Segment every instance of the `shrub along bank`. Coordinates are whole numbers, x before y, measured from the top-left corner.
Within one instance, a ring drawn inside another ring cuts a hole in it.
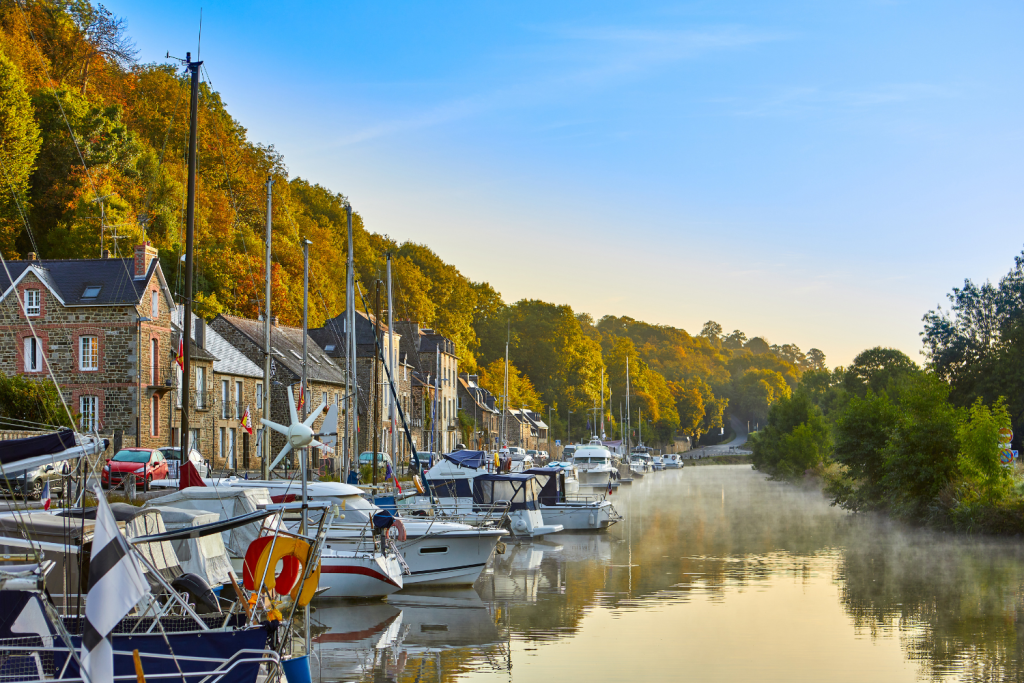
[[[852,511],[877,510],[909,522],[959,530],[998,533],[1024,533],[1024,477],[1017,468],[1000,465],[999,430],[1011,426],[1010,414],[1002,397],[985,405],[980,396],[967,405],[956,405],[951,399],[951,385],[896,350],[877,348],[862,352],[848,369],[808,373],[795,393],[772,404],[767,426],[752,438],[753,466],[779,479],[795,480],[810,473],[818,476],[833,504]]]

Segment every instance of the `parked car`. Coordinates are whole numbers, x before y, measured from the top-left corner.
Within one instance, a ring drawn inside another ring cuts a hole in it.
[[[178,447],[163,447],[158,450],[163,454],[168,466],[168,478],[174,479],[179,478],[179,472],[181,464],[181,449]],[[201,454],[196,449],[191,449],[189,455],[189,459],[193,464],[201,477],[207,477],[209,474],[209,466]]]
[[[163,454],[158,449],[138,448],[127,448],[119,451],[107,463],[102,472],[101,481],[104,487],[117,486],[121,484],[123,479],[134,474],[137,486],[146,486],[154,480],[167,478],[168,466]]]
[[[0,477],[0,488],[11,494],[19,494],[35,500],[41,500],[46,481],[50,481],[51,493],[62,490],[63,483],[62,476],[66,461],[60,461],[53,463],[49,463],[28,471],[8,472],[5,477]]]

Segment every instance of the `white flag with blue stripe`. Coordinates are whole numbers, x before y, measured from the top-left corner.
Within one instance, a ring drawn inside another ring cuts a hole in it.
[[[151,589],[137,560],[132,554],[100,489],[95,488],[98,504],[89,568],[89,588],[86,605],[81,657],[83,678],[94,683],[106,683],[114,680],[113,651],[109,635],[118,624]]]

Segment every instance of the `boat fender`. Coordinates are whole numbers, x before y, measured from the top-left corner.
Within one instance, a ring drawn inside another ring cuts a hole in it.
[[[263,569],[257,570],[257,564],[263,552],[273,541],[274,536],[263,536],[252,541],[246,551],[243,563],[243,584],[246,589],[251,591],[256,589],[263,576]],[[277,581],[283,581],[287,584],[292,584],[297,580],[302,565],[295,557],[284,557],[282,572],[274,578],[273,582],[268,581],[268,587],[272,588]],[[280,538],[275,546],[275,550],[284,539]],[[268,580],[272,575],[268,571]]]
[[[395,517],[393,521],[393,527],[397,533],[396,538],[399,542],[403,542],[407,540],[407,535],[406,530],[402,521],[399,517]]]
[[[524,520],[520,518],[515,521],[514,526],[517,530],[522,532],[527,530],[527,525]]]
[[[425,495],[425,490],[421,480],[418,475],[413,475],[413,482],[417,492],[421,495]]]
[[[260,554],[253,573],[254,582],[259,580],[266,574],[264,585],[267,590],[274,590],[282,595],[290,592],[299,579],[300,571],[289,571],[290,567],[300,568],[308,552],[308,545],[304,540],[287,537],[278,537],[275,543],[266,545]],[[284,568],[280,575],[275,575],[274,568],[283,560]],[[292,558],[291,563],[285,558]]]
[[[588,518],[588,523],[591,527],[596,525],[596,521],[594,513],[590,513],[589,517]]]

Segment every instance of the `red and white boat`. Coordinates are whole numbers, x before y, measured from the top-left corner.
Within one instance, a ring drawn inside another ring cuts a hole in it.
[[[387,596],[403,588],[403,568],[397,554],[393,551],[379,552],[366,552],[332,548],[332,543],[328,542],[322,553],[319,586],[323,592],[317,595],[327,598],[370,598]]]

